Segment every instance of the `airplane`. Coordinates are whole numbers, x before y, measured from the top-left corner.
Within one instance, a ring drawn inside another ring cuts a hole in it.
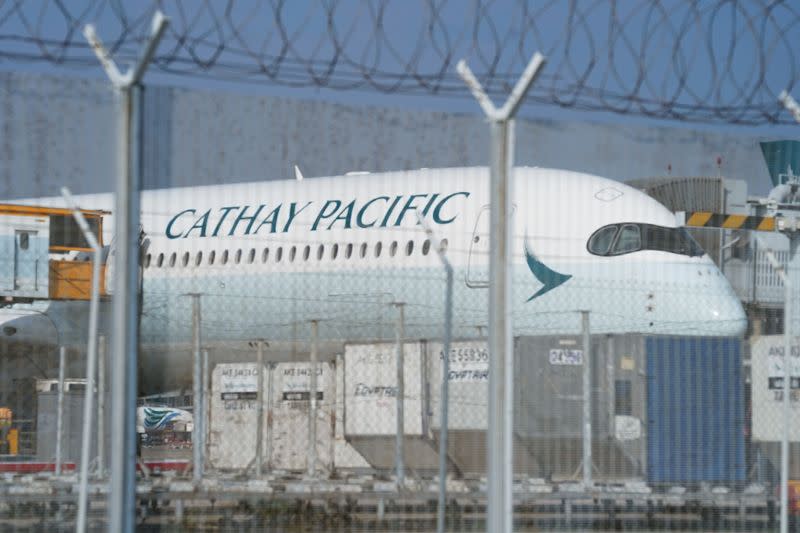
[[[489,171],[484,167],[430,169],[142,191],[141,196],[142,247],[141,252],[142,291],[140,371],[145,390],[160,391],[191,384],[192,303],[187,294],[201,293],[201,340],[214,362],[254,361],[253,341],[266,340],[271,360],[307,360],[311,320],[318,321],[321,359],[341,353],[345,342],[392,341],[400,303],[404,307],[406,339],[440,339],[443,334],[445,274],[438,256],[416,215],[424,216],[455,270],[453,339],[486,338],[488,321]],[[617,181],[585,173],[551,169],[519,167],[514,170],[512,319],[514,335],[577,334],[581,332],[581,311],[589,311],[591,332],[694,336],[741,336],[748,324],[742,305],[727,280],[666,207],[642,192]],[[85,334],[85,302],[50,302],[0,309],[0,343],[37,342],[49,346],[72,341],[70,334]],[[74,197],[81,208],[113,210],[113,194],[95,194]],[[64,207],[63,199],[56,197],[16,201]],[[112,242],[113,214],[103,225],[107,242]]]

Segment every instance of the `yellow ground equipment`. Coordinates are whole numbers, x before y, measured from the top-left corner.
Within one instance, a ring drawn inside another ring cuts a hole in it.
[[[0,455],[18,455],[19,451],[19,436],[18,429],[13,427],[13,413],[10,408],[0,407]]]

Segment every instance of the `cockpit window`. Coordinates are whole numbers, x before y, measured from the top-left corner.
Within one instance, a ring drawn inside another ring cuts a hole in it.
[[[705,252],[694,240],[684,228],[667,228],[651,225],[645,225],[645,241],[647,244],[647,249],[658,250],[685,255],[694,256],[702,256]]]
[[[639,225],[629,224],[624,224],[621,229],[612,250],[612,255],[619,255],[633,252],[642,249],[641,232]]]
[[[598,255],[607,255],[609,252],[614,241],[618,228],[615,224],[611,226],[607,226],[595,232],[589,240],[588,248],[591,253]]]
[[[684,228],[672,228],[646,224],[623,223],[605,226],[597,230],[590,238],[586,248],[593,254],[603,256],[610,256],[621,255],[642,250],[654,250],[690,256],[702,256],[705,252],[694,240]]]

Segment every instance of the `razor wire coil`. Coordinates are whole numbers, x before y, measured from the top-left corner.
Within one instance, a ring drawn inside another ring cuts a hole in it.
[[[545,0],[531,3],[523,0],[423,0],[412,4],[396,0],[333,0],[306,2],[231,0],[226,2],[173,0],[127,3],[116,0],[85,0],[81,2],[8,0],[0,3],[0,64],[38,63],[79,67],[98,66],[81,32],[86,23],[95,23],[110,52],[121,63],[133,60],[148,36],[153,13],[160,8],[172,21],[154,60],[154,67],[167,74],[200,78],[218,78],[241,83],[267,83],[300,88],[314,87],[348,91],[359,90],[390,94],[469,97],[469,93],[455,72],[455,62],[465,57],[490,95],[503,100],[534,51],[542,51],[549,60],[528,101],[568,108],[687,121],[758,125],[793,122],[776,99],[783,88],[791,92],[797,83],[798,67],[793,49],[799,38],[800,10],[792,3],[772,0],[689,2],[678,0]]]

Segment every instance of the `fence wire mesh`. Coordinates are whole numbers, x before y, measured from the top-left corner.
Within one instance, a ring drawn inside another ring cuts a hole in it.
[[[484,530],[486,517],[489,353],[488,344],[488,170],[480,169],[427,170],[142,192],[140,389],[137,419],[139,475],[136,514],[139,527],[238,530],[435,530],[444,359],[448,357],[446,521],[447,530]],[[712,260],[664,208],[642,192],[619,183],[571,172],[518,168],[515,180],[513,259],[513,460],[515,525],[519,530],[626,527],[761,530],[776,525],[778,504],[782,336],[760,335],[758,314],[748,318],[735,292]],[[44,337],[40,347],[5,342],[2,403],[15,413],[8,427],[18,431],[18,445],[7,463],[32,470],[7,471],[1,517],[5,526],[22,531],[72,522],[77,516],[77,475],[85,350],[78,340],[68,350],[62,430],[64,474],[52,476],[56,436],[58,358]],[[88,525],[99,529],[105,523],[107,472],[98,466],[110,452],[107,440],[100,459],[93,443]],[[67,340],[86,337],[80,302],[52,301],[45,312]],[[448,355],[443,352],[445,273],[433,247],[438,241],[455,270],[452,341]],[[107,209],[112,195],[83,196],[84,208]],[[94,431],[109,432],[107,400]],[[418,223],[413,209],[425,212],[436,241]],[[584,203],[593,216],[573,217],[575,202]],[[27,313],[6,324],[23,332]],[[196,399],[193,378],[196,367],[202,382]],[[111,232],[114,216],[104,219],[104,232]],[[5,312],[22,313],[22,303]],[[192,453],[201,446],[199,465]]]
[[[272,179],[287,173],[262,151],[281,152],[280,161],[325,145],[361,163],[362,118],[339,124],[340,107],[308,104],[321,123],[312,135],[284,101],[240,98],[225,102],[190,91],[155,91],[131,103],[145,123],[134,142],[144,186],[140,200],[136,417],[134,522],[137,529],[161,531],[435,531],[442,487],[445,531],[481,531],[487,529],[491,413],[489,315],[491,234],[488,168],[433,168],[310,178]],[[508,438],[514,530],[772,530],[785,510],[795,528],[800,509],[798,446],[800,353],[796,336],[800,282],[788,291],[782,280],[798,278],[796,237],[741,229],[686,229],[674,212],[742,208],[763,216],[776,202],[749,202],[745,190],[722,177],[644,179],[630,185],[582,172],[519,166],[513,171],[510,314],[513,344],[506,356],[514,390],[506,390],[512,425]],[[785,3],[579,2],[424,2],[412,8],[396,2],[259,3],[157,2],[129,5],[102,0],[81,7],[51,1],[0,3],[0,59],[97,68],[89,50],[74,30],[98,21],[115,59],[133,59],[149,33],[150,14],[159,7],[173,19],[153,66],[169,74],[398,94],[467,95],[452,71],[453,60],[466,55],[490,95],[505,95],[534,47],[549,56],[549,67],[531,100],[564,106],[677,119],[752,124],[782,122],[775,93],[794,84],[796,9]],[[7,76],[0,92],[25,98],[2,100],[0,153],[21,165],[3,165],[5,192],[27,208],[0,202],[0,531],[75,529],[87,500],[87,530],[109,529],[117,422],[111,411],[119,391],[112,329],[117,217],[112,193],[75,195],[104,245],[97,373],[87,377],[91,257],[60,197],[22,199],[14,190],[49,191],[61,179],[77,179],[88,191],[113,170],[110,155],[94,166],[84,164],[112,130],[107,123],[91,139],[77,139],[87,128],[60,129],[58,113],[29,112],[31,102],[72,88],[79,124],[108,121],[111,97],[96,90]],[[413,168],[415,159],[392,134],[425,123],[432,137],[453,137],[460,147],[419,149],[467,154],[472,147],[454,125],[398,120],[393,114],[375,122],[390,135],[375,142],[378,160],[400,153],[396,168]],[[598,148],[594,160],[608,162],[606,138],[591,139],[595,128],[574,143]],[[56,152],[71,175],[53,174],[46,151]],[[453,268],[452,305],[447,305],[444,256]],[[656,165],[629,145],[626,155],[648,169]],[[89,422],[88,463],[80,464],[85,423]],[[234,112],[236,127],[220,126],[224,114]],[[196,131],[210,131],[219,142],[199,140]],[[79,473],[86,465],[90,476],[84,492]],[[96,403],[90,417],[83,416],[87,397]],[[619,160],[619,171],[642,167]]]

